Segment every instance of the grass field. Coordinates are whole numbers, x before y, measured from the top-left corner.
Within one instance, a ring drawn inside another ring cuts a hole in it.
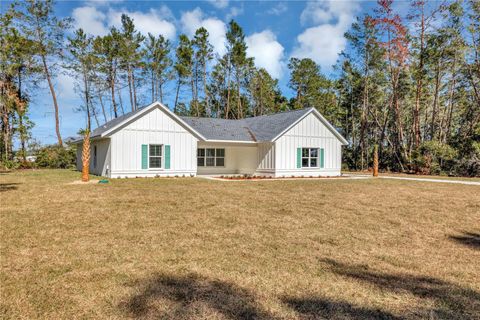
[[[425,179],[451,180],[466,181],[476,182],[480,182],[480,178],[478,177],[458,177],[452,176],[430,175],[413,174],[397,173],[389,172],[387,173],[380,173],[381,176],[404,177],[410,178]],[[372,175],[372,172],[364,171],[343,171],[343,174],[352,175]]]
[[[71,184],[80,174],[72,171],[39,170],[0,174],[1,280],[0,319],[36,318],[53,319],[66,318],[260,319],[480,319],[480,187],[474,186],[380,179],[356,180],[312,180],[240,182],[211,181],[197,178],[131,179],[114,180],[107,184]]]

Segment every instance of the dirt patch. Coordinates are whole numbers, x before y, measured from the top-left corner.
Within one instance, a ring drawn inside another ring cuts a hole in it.
[[[88,182],[84,182],[80,180],[76,180],[67,184],[74,185],[91,184],[99,184],[97,183],[101,180],[89,180]]]

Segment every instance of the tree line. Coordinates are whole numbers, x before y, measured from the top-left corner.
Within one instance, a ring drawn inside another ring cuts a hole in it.
[[[344,149],[344,164],[351,169],[366,169],[372,166],[374,146],[378,146],[380,165],[385,170],[480,175],[480,4],[475,1],[430,2],[417,0],[412,2],[408,16],[402,17],[393,10],[391,0],[379,0],[374,11],[358,17],[346,34],[347,48],[339,57],[333,76],[326,76],[312,59],[291,58],[288,63],[290,75],[288,85],[293,93],[291,98],[284,97],[277,82],[264,68],[257,68],[253,57],[248,56],[244,30],[233,20],[228,23],[224,55],[215,54],[206,28],[200,27],[191,38],[182,33],[175,44],[160,34],[143,34],[136,29],[134,21],[127,15],[122,15],[120,27],[111,27],[107,35],[93,37],[81,29],[71,30],[72,20],[56,18],[52,1],[31,0],[15,4],[1,16],[1,97],[0,104],[2,117],[0,150],[3,162],[13,158],[12,139],[16,136],[20,142],[19,156],[24,158],[32,124],[28,117],[28,109],[36,97],[35,89],[46,84],[50,93],[55,117],[55,130],[59,146],[63,143],[59,127],[59,109],[53,78],[63,71],[75,78],[75,88],[83,103],[78,107],[87,117],[86,130],[157,100],[172,108],[176,114],[235,119],[309,107],[317,108],[351,143]]]

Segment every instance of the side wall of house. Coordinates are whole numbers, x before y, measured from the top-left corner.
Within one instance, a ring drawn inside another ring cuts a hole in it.
[[[276,177],[289,176],[337,176],[341,174],[341,149],[342,145],[340,141],[321,121],[315,114],[311,113],[275,141],[275,166],[276,164],[275,173]],[[297,168],[297,148],[319,148],[324,149],[324,168]]]
[[[92,174],[102,176],[109,176],[109,168],[111,167],[110,146],[110,139],[106,138],[108,139],[94,140],[91,141],[90,154],[90,159],[89,172]],[[77,155],[76,164],[77,170],[82,171],[82,154],[83,144],[81,143],[77,145]],[[94,154],[95,146],[97,149],[97,157],[96,162]]]
[[[197,138],[176,121],[169,115],[161,109],[155,108],[111,135],[111,178],[136,177],[171,176],[196,175],[196,160]],[[148,145],[150,144],[158,144],[162,145],[162,168],[150,168],[142,169],[142,145]],[[165,168],[165,146],[170,146],[170,168]]]
[[[257,159],[257,163],[256,174],[261,175],[274,175],[275,171],[276,151],[275,147],[275,143],[259,143],[258,146]]]

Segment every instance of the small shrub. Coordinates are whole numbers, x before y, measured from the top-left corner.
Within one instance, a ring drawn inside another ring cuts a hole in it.
[[[20,164],[18,161],[10,160],[2,160],[4,161],[0,161],[0,171],[13,170],[18,168]]]
[[[455,149],[448,145],[438,141],[429,141],[422,143],[418,149],[415,153],[413,161],[418,171],[424,174],[438,174],[445,173],[451,165],[453,161],[457,155],[457,151]]]
[[[50,146],[46,146],[38,150],[36,160],[36,165],[41,168],[53,168],[68,169],[75,168],[76,160],[76,147],[64,147],[57,145],[52,145]]]

